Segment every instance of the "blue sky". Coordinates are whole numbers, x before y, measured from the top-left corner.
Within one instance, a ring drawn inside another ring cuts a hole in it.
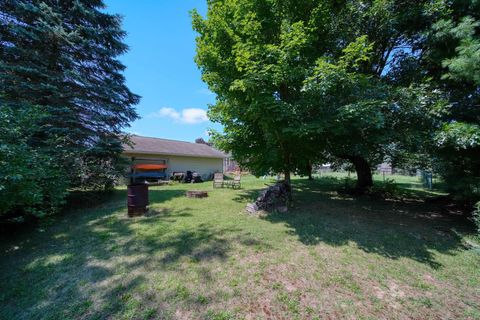
[[[132,1],[128,0],[105,0],[108,12],[121,14],[124,18],[122,27],[128,34],[124,41],[130,46],[130,51],[119,58],[127,67],[125,74],[129,88],[133,92],[142,96],[141,103],[136,107],[141,119],[134,122],[126,131],[140,135],[190,141],[200,137],[207,139],[206,130],[210,127],[221,131],[221,126],[208,121],[205,114],[208,104],[214,103],[215,97],[201,80],[201,74],[193,60],[195,55],[195,33],[192,29],[189,11],[195,7],[203,16],[206,11],[206,0],[183,0],[179,1],[153,0]]]

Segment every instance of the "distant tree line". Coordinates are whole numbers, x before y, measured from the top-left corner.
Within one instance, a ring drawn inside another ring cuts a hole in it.
[[[128,50],[123,41],[125,34],[121,27],[121,17],[104,12],[103,0],[74,0],[68,1],[46,0],[0,0],[0,218],[19,218],[27,215],[42,216],[55,212],[61,207],[69,190],[73,188],[110,189],[118,177],[122,166],[121,152],[124,139],[120,131],[138,116],[133,106],[139,102],[139,98],[126,87],[122,72],[126,67],[116,58]]]
[[[480,193],[480,2],[471,0],[396,0],[376,1],[274,0],[220,0],[208,2],[208,11],[205,18],[192,11],[193,27],[198,32],[196,61],[202,72],[203,79],[217,96],[216,103],[209,108],[209,118],[224,125],[224,134],[216,133],[212,138],[221,149],[231,153],[240,164],[259,175],[272,171],[283,172],[288,183],[291,173],[306,174],[311,163],[351,164],[358,174],[357,191],[364,192],[372,186],[372,169],[387,158],[398,166],[412,166],[439,173],[454,196],[470,203],[478,201]]]

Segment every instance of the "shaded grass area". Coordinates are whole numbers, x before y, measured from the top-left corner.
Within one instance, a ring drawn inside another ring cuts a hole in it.
[[[381,186],[389,180],[393,181],[405,197],[416,198],[434,197],[446,195],[444,182],[438,178],[433,178],[432,191],[425,188],[419,176],[391,175],[373,174],[373,178],[375,186]],[[335,179],[339,180],[344,179],[352,179],[354,182],[356,178],[356,173],[338,172],[327,172],[325,173],[317,174],[316,177],[323,179]]]
[[[120,188],[108,196],[74,195],[70,202],[73,208],[33,229],[4,237],[0,246],[0,319],[264,319],[381,318],[480,318],[480,255],[471,225],[443,204],[425,203],[421,198],[431,193],[421,190],[415,197],[399,200],[382,200],[365,197],[355,198],[336,193],[342,182],[332,177],[311,180],[294,179],[295,190],[293,207],[288,213],[274,213],[258,218],[244,213],[245,204],[255,198],[261,188],[274,181],[245,177],[242,190],[213,189],[211,183],[174,185],[150,188],[150,211],[146,216],[132,219],[126,217],[126,189]],[[210,196],[205,199],[192,199],[184,197],[185,190],[207,190]],[[416,184],[414,178],[400,183]]]

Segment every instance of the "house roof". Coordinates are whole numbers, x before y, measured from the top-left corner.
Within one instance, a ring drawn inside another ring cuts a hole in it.
[[[198,157],[213,158],[224,158],[227,156],[220,151],[207,145],[181,141],[133,135],[130,138],[133,146],[124,145],[124,154],[147,154],[170,155]]]

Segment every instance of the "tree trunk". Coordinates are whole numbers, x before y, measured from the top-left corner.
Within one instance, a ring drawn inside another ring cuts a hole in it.
[[[291,179],[291,175],[289,170],[285,170],[284,173],[285,178],[285,182],[288,186],[288,199],[290,203],[292,200],[292,192]]]
[[[355,168],[357,175],[357,180],[356,189],[361,193],[365,192],[368,188],[373,186],[373,182],[371,168],[368,162],[363,157],[359,156],[350,157],[350,160],[353,164]]]
[[[313,180],[312,171],[313,170],[311,161],[309,161],[307,165],[308,176],[308,180]]]

